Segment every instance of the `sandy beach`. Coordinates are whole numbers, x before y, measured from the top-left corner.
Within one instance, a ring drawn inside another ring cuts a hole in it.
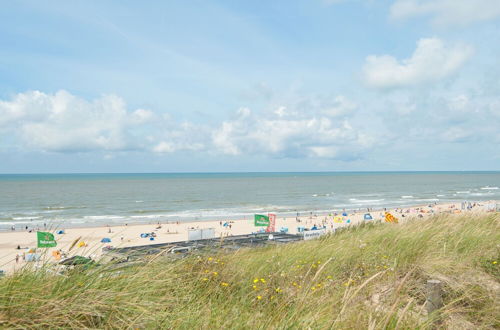
[[[164,243],[188,240],[188,230],[192,228],[200,229],[205,228],[214,228],[216,237],[231,235],[247,234],[261,230],[266,227],[255,227],[252,219],[236,219],[228,221],[228,226],[223,226],[226,221],[178,222],[147,224],[93,227],[83,228],[69,228],[64,230],[64,234],[54,233],[58,246],[54,248],[37,249],[37,253],[41,253],[43,260],[55,262],[52,251],[62,250],[67,256],[82,255],[98,260],[102,253],[102,248],[107,246],[122,247]],[[0,270],[9,273],[21,269],[27,262],[23,256],[31,249],[36,247],[36,232],[20,231],[0,232]],[[328,214],[301,214],[297,217],[277,217],[275,228],[277,232],[282,228],[288,228],[288,233],[296,234],[299,227],[311,228],[315,225],[319,227],[325,225],[327,230],[331,231],[342,227],[359,224],[364,221],[363,217],[366,211],[349,212],[342,223],[334,222],[333,217]],[[424,205],[393,209],[386,209],[402,222],[415,217],[426,217],[431,215],[443,213],[462,214],[466,212],[487,212],[485,205],[498,203],[495,201],[477,203],[469,210],[462,210],[460,202]],[[370,210],[374,221],[384,219],[384,209]],[[141,233],[156,233],[154,240],[141,237]],[[106,237],[111,239],[111,243],[102,243],[101,240]],[[69,251],[70,247],[78,239],[78,244]]]

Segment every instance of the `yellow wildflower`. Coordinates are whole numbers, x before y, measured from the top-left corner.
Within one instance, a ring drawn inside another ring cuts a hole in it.
[[[262,278],[259,280],[263,283],[266,283],[266,280],[263,278]]]
[[[256,277],[253,281],[253,283],[255,283],[259,282],[259,279],[257,278]]]
[[[497,261],[493,261],[492,264],[497,264]]]
[[[229,283],[223,282],[220,284],[225,287],[229,286]]]
[[[317,261],[317,264],[321,264],[321,261]]]
[[[214,258],[210,257],[209,256],[208,261],[212,261],[213,259]]]
[[[293,286],[296,286],[299,285],[295,282],[293,282]]]
[[[275,297],[276,296],[271,296],[270,298],[272,301]]]
[[[311,287],[311,290],[314,291],[317,289],[315,287]]]
[[[215,276],[219,275],[218,274],[218,272],[213,272],[212,274]]]
[[[282,290],[279,288],[277,288],[275,289],[276,293],[280,293]]]
[[[260,295],[256,297],[258,299],[256,300],[261,300],[262,299],[262,295],[261,297]]]
[[[206,270],[203,272],[208,273],[209,273],[209,270]]]
[[[332,277],[333,276],[329,275],[328,274],[327,279],[332,279]]]
[[[257,290],[257,286],[255,285],[253,285],[253,289],[256,290]]]
[[[204,278],[201,280],[205,281],[208,281],[208,278]]]

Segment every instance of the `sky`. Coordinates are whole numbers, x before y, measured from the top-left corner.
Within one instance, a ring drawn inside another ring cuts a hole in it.
[[[0,13],[0,173],[159,172],[310,171],[343,171],[500,170],[500,0],[332,0],[212,1],[22,1],[3,1]]]

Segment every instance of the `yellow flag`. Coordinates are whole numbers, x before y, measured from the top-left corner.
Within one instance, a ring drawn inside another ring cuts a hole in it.
[[[398,219],[393,216],[393,215],[388,212],[385,212],[385,221],[387,222],[394,223],[398,223]]]

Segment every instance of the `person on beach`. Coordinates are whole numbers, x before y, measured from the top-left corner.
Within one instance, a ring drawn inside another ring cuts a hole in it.
[[[19,254],[16,254],[15,260],[16,264],[19,262]]]

